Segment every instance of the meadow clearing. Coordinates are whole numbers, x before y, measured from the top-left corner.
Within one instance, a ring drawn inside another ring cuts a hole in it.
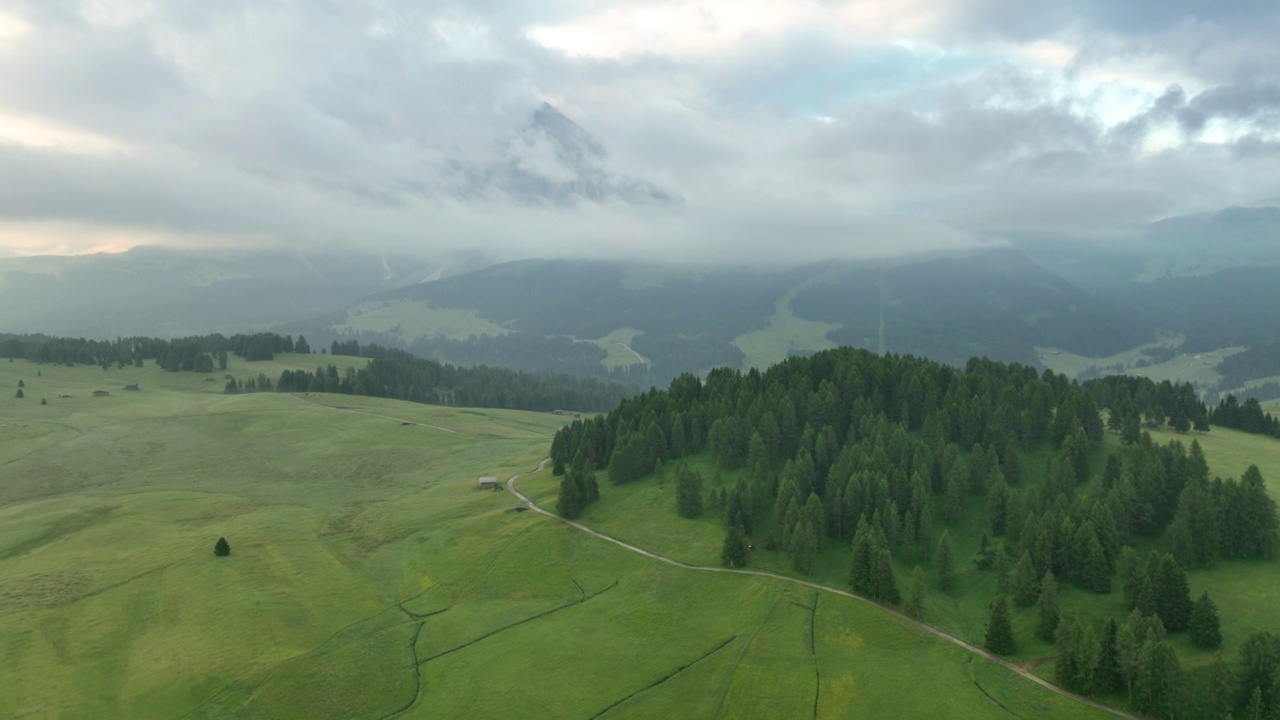
[[[478,475],[511,476],[535,468],[564,417],[526,412],[455,409],[340,395],[222,394],[223,381],[154,369],[40,366],[0,361],[0,388],[24,383],[24,399],[6,391],[0,407],[0,717],[181,718],[690,717],[990,716],[1002,707],[1022,717],[1093,717],[1101,714],[863,604],[774,579],[695,573],[637,556],[549,518],[522,511],[510,493],[477,490]],[[238,377],[361,360],[282,355],[270,364],[232,361],[228,371]],[[211,550],[218,537],[227,537],[233,554],[218,559]],[[536,474],[520,481],[544,490],[551,482]]]

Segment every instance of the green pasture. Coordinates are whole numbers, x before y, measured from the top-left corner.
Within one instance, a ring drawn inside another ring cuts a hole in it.
[[[766,328],[750,331],[734,339],[733,344],[743,351],[746,356],[743,363],[744,368],[756,367],[763,369],[786,359],[791,351],[815,351],[836,347],[835,343],[827,338],[827,333],[840,325],[798,318],[792,313],[791,302],[795,295],[811,283],[805,283],[794,288],[775,303],[775,313],[769,317]]]
[[[1047,368],[1074,378],[1091,366],[1105,369],[1118,364],[1122,365],[1126,374],[1149,378],[1156,382],[1167,380],[1174,382],[1190,382],[1194,384],[1215,385],[1222,379],[1215,369],[1225,357],[1243,351],[1243,347],[1222,348],[1206,353],[1194,353],[1180,354],[1167,361],[1136,368],[1136,363],[1144,358],[1143,350],[1158,347],[1179,347],[1185,339],[1181,336],[1165,336],[1155,342],[1144,345],[1107,357],[1091,357],[1079,355],[1058,348],[1036,347],[1037,355],[1041,363]],[[1112,375],[1115,370],[1107,370]]]
[[[453,409],[341,395],[227,394],[195,373],[39,366],[0,361],[0,388],[26,383],[26,398],[0,397],[0,718],[309,718],[814,717],[902,717],[941,712],[948,717],[988,717],[1002,706],[1023,717],[1092,717],[1100,714],[894,619],[873,606],[773,579],[697,572],[654,562],[519,507],[508,493],[477,490],[478,475],[508,476],[534,468],[563,417],[526,412]],[[232,374],[272,374],[292,362],[305,369],[326,358],[296,356],[268,364],[231,362]],[[521,481],[547,504],[552,482],[534,476]],[[213,542],[224,535],[233,547],[230,558],[214,557]],[[128,381],[141,383],[138,393],[117,389]],[[88,397],[99,386],[111,395]]]
[[[634,328],[619,328],[601,338],[589,341],[604,349],[609,355],[600,362],[607,368],[624,367],[643,362],[630,347],[633,339],[642,332]]]
[[[444,336],[449,339],[461,340],[473,335],[502,335],[511,331],[501,325],[478,316],[476,310],[433,307],[426,302],[399,300],[395,301],[366,301],[347,310],[345,323],[334,327],[338,331],[357,332],[361,331],[388,332],[398,335],[407,342],[426,337]]]

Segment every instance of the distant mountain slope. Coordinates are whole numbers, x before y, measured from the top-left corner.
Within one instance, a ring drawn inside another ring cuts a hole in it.
[[[466,260],[434,261],[353,251],[187,251],[141,246],[124,253],[77,256],[16,257],[0,259],[0,332],[38,332],[105,339],[122,335],[178,335],[213,332],[239,332],[344,308],[365,294],[475,266]]]
[[[1153,339],[1155,329],[1130,307],[1107,301],[1086,292],[1030,261],[1023,253],[1013,249],[999,249],[956,258],[941,258],[877,269],[869,267],[853,268],[832,283],[814,285],[798,294],[792,306],[799,317],[841,324],[829,336],[838,343],[878,349],[882,316],[884,351],[921,355],[957,364],[977,355],[1037,365],[1034,346],[1055,346],[1083,354],[1110,354]]]
[[[1148,283],[1132,283],[1113,290],[1112,295],[1122,302],[1140,307],[1162,327],[1186,335],[1185,351],[1199,352],[1230,346],[1251,345],[1268,341],[1280,335],[1280,266],[1231,268],[1204,276],[1168,278]]]
[[[593,341],[609,350],[619,343],[604,338],[629,328],[630,346],[643,364],[614,371],[631,381],[663,383],[682,372],[701,372],[718,365],[744,366],[743,337],[779,348],[773,354],[811,352],[838,343],[875,349],[879,346],[882,274],[878,265],[846,263],[783,269],[678,268],[623,262],[534,260],[510,263],[369,296],[353,313],[376,307],[385,318],[402,318],[416,306],[417,312],[466,311],[503,330],[502,336],[478,342],[456,337],[407,336],[402,320],[362,339],[403,346],[448,361],[490,362],[530,369],[553,368],[561,357],[566,367],[605,374],[602,352],[567,342],[562,336]],[[1037,365],[1035,345],[1053,345],[1084,353],[1125,349],[1153,339],[1154,329],[1135,312],[1091,295],[1038,266],[1016,250],[1005,249],[959,257],[943,257],[891,265],[884,269],[885,349],[961,364],[974,354]],[[312,334],[353,327],[348,317]]]

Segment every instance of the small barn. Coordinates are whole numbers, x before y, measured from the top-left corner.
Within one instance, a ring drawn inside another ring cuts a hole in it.
[[[124,390],[129,391],[139,391],[139,383],[133,383],[131,384],[127,384],[124,386]]]
[[[500,489],[500,485],[497,478],[492,476],[479,477],[479,489],[493,490]]]
[[[101,397],[108,396],[110,392],[103,390],[95,390],[91,393],[95,397]]]

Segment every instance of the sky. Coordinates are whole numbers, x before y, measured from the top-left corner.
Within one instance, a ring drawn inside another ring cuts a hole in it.
[[[1280,204],[1280,7],[1274,0],[1041,0],[851,1],[699,0],[412,2],[408,0],[8,0],[0,6],[0,254],[85,253],[154,243],[181,247],[342,245],[433,254],[480,249],[504,258],[565,255],[775,262],[888,255],[984,245],[1018,232],[1094,237],[1159,218],[1223,208]]]

